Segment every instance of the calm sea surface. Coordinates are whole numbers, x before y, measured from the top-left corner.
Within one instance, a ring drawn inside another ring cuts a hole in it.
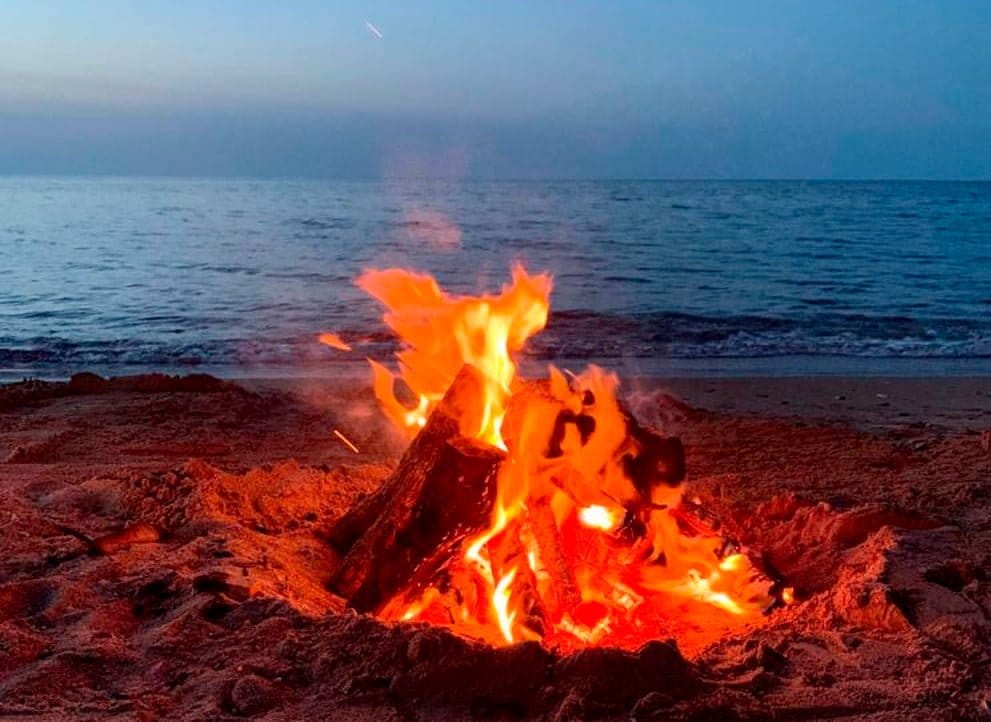
[[[87,368],[106,373],[196,368],[234,375],[339,373],[343,355],[314,343],[315,333],[332,329],[355,342],[355,359],[392,350],[373,303],[353,287],[351,280],[362,268],[401,265],[434,273],[444,285],[459,293],[499,288],[515,260],[555,275],[550,327],[531,345],[530,361],[590,359],[652,372],[755,373],[841,372],[896,373],[991,373],[991,183],[613,182],[348,183],[344,182],[31,178],[0,178],[0,378],[60,376]]]

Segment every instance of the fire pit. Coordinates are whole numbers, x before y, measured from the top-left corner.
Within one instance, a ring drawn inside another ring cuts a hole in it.
[[[639,647],[649,640],[675,638],[683,648],[697,649],[735,628],[752,623],[791,595],[750,552],[718,534],[718,522],[685,497],[685,458],[680,439],[664,435],[639,423],[618,397],[619,378],[593,365],[579,375],[550,366],[547,379],[524,380],[517,376],[514,356],[547,322],[552,281],[548,274],[530,275],[519,265],[500,294],[456,297],[446,294],[432,277],[397,269],[365,272],[356,283],[386,306],[384,321],[402,341],[398,374],[371,360],[375,393],[384,412],[411,440],[398,466],[378,491],[357,503],[331,530],[330,539],[343,558],[331,586],[356,609],[393,621],[425,621],[500,646],[533,639],[562,652],[588,646]]]
[[[400,463],[385,420],[370,418],[372,395],[345,378],[333,389],[333,402],[321,411],[296,381],[292,393],[198,377],[99,378],[87,373],[67,382],[27,382],[1,390],[4,508],[0,515],[0,698],[6,715],[55,717],[218,719],[433,719],[634,720],[985,719],[988,685],[988,495],[991,461],[977,434],[884,435],[763,415],[721,414],[642,392],[616,404],[624,438],[600,469],[621,470],[618,502],[599,494],[605,473],[515,475],[573,461],[596,442],[604,393],[562,373],[540,381],[512,381],[499,434],[505,448],[473,436],[486,377],[475,363],[452,372],[452,382],[410,422],[410,443]],[[763,616],[762,604],[779,602],[764,559],[800,591],[800,601]],[[400,407],[416,411],[420,396],[390,377]],[[324,585],[332,577],[354,606],[379,614],[352,614]],[[697,590],[701,579],[744,610],[740,614]],[[684,438],[692,478],[683,486],[680,452],[671,434]],[[654,553],[653,527],[665,531],[663,559]],[[647,502],[635,483],[648,468]],[[524,425],[530,407],[552,411]],[[354,449],[329,437],[334,429],[354,442]],[[329,534],[346,553],[341,558],[325,543]],[[736,538],[762,555],[722,542]],[[665,434],[647,431],[645,417]]]

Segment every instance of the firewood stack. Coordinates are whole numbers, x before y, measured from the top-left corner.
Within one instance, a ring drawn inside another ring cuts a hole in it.
[[[361,612],[378,612],[397,596],[412,600],[429,585],[455,589],[459,585],[457,562],[462,558],[462,543],[489,527],[497,493],[497,470],[506,457],[504,451],[464,435],[461,430],[478,428],[479,402],[484,392],[484,380],[478,369],[466,364],[378,491],[360,500],[330,531],[330,542],[344,558],[331,581],[331,588]],[[580,598],[560,546],[559,532],[547,500],[537,499],[530,507],[525,531],[513,523],[489,544],[498,551],[493,566],[521,570],[515,584],[530,596],[525,605],[528,626],[540,636],[547,621],[555,621]],[[632,543],[644,528],[638,521],[643,509],[650,507],[651,491],[657,484],[677,485],[685,478],[684,451],[679,438],[661,436],[644,428],[626,411],[628,442],[621,451],[624,468],[640,495],[640,503],[630,503],[622,531]],[[543,599],[537,594],[535,582],[526,578],[529,566],[517,562],[526,554],[519,540],[524,532],[539,546],[541,558],[557,579],[555,598]],[[584,442],[594,430],[594,418],[560,407],[545,455],[552,459],[568,424],[574,424]],[[511,449],[514,442],[514,409],[539,398],[543,403],[555,403],[544,384],[530,382],[511,398],[502,434]],[[454,590],[457,595],[472,594],[464,587]]]

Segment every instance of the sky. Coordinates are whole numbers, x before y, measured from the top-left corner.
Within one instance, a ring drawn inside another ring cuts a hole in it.
[[[991,179],[991,3],[987,0],[696,0],[516,2],[269,0],[4,0],[0,5],[0,173],[355,178],[806,178]]]

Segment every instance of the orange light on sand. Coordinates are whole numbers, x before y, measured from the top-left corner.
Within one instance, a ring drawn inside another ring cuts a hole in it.
[[[724,628],[758,619],[769,601],[767,580],[757,579],[750,560],[742,553],[720,557],[721,538],[683,535],[671,510],[678,506],[683,490],[662,485],[650,489],[648,499],[627,475],[626,457],[636,452],[617,398],[619,378],[594,366],[570,378],[551,366],[545,389],[514,411],[513,433],[504,439],[503,428],[511,398],[518,390],[514,357],[547,322],[552,281],[548,274],[531,275],[516,265],[510,282],[497,294],[456,296],[445,293],[431,276],[400,269],[365,271],[355,283],[385,305],[384,321],[403,342],[396,373],[370,358],[374,391],[388,417],[411,437],[422,427],[465,363],[478,368],[485,381],[479,416],[462,433],[508,451],[497,475],[497,494],[488,528],[462,542],[459,573],[468,577],[471,593],[450,595],[430,585],[413,600],[397,600],[382,613],[388,619],[441,621],[496,643],[509,644],[530,638],[563,648],[596,644],[634,646],[661,636],[681,622],[663,616],[693,610],[692,624]],[[408,387],[412,402],[400,403],[394,388],[398,378]],[[562,414],[585,425],[558,423]]]

